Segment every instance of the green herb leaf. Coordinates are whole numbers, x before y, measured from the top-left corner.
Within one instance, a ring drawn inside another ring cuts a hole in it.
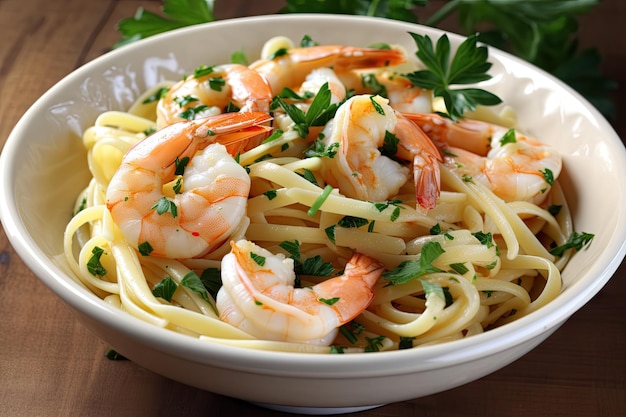
[[[379,336],[377,337],[369,338],[371,337],[365,337],[366,340],[368,344],[367,345],[364,349],[365,352],[376,352],[380,351],[380,346],[381,348],[386,337],[384,336]]]
[[[186,156],[181,159],[177,157],[175,160],[175,175],[183,175],[185,167],[187,166],[190,160],[191,159],[187,156]]]
[[[250,256],[256,264],[260,266],[264,266],[266,261],[266,258],[263,256],[250,252]]]
[[[320,254],[315,256],[307,259],[302,263],[301,274],[305,275],[318,276],[331,276],[334,270],[334,268],[330,262],[324,262]]]
[[[211,296],[216,299],[218,292],[222,285],[221,274],[220,270],[216,268],[208,268],[203,270],[201,274],[200,279],[202,283]]]
[[[338,302],[340,299],[339,297],[336,297],[328,299],[323,298],[319,298],[319,301],[328,305],[331,306]]]
[[[160,198],[151,208],[156,210],[159,215],[162,215],[166,213],[171,213],[174,218],[177,217],[177,208],[176,204],[172,201],[165,197]]]
[[[153,251],[153,247],[151,245],[148,241],[145,241],[138,245],[138,250],[142,256],[149,256],[152,251]]]
[[[166,277],[154,286],[152,290],[152,294],[156,297],[160,297],[169,302],[171,302],[173,296],[178,287],[175,281],[170,277]]]
[[[324,141],[320,140],[315,140],[310,148],[307,149],[304,153],[306,157],[323,157],[334,158],[338,151],[339,147],[339,143],[335,142],[327,146]]]
[[[207,290],[201,280],[195,272],[191,271],[192,272],[187,273],[180,282],[180,285],[200,295],[206,302],[211,303]]]
[[[566,250],[570,249],[581,250],[585,246],[590,244],[595,235],[593,234],[583,232],[581,233],[573,232],[569,237],[566,243],[560,246],[553,248],[550,252],[552,255],[560,257],[564,254]]]
[[[471,35],[461,43],[450,63],[450,43],[446,34],[442,35],[434,46],[429,36],[410,33],[418,48],[416,55],[423,62],[427,69],[406,74],[407,78],[416,86],[428,89],[433,91],[434,96],[443,98],[449,116],[453,121],[463,117],[466,110],[473,111],[477,105],[493,105],[501,103],[501,99],[493,94],[481,89],[473,88],[453,89],[453,85],[466,84],[472,84],[492,78],[487,72],[492,65],[487,61],[488,53],[486,46],[477,46],[477,35]]]
[[[151,12],[147,11],[139,7],[133,17],[124,19],[118,23],[118,29],[122,36],[122,40],[114,45],[117,47],[164,32],[183,27],[207,22],[214,21],[213,8],[214,0],[164,0],[162,9],[165,16],[161,16]]]
[[[500,139],[500,145],[503,146],[509,143],[515,143],[517,142],[516,138],[516,134],[514,129],[509,129]]]
[[[432,283],[425,279],[420,278],[419,280],[421,284],[427,299],[432,296],[437,296],[441,298],[444,302],[446,298],[443,289],[440,285],[436,283]]]
[[[337,224],[341,227],[348,228],[358,228],[366,225],[370,222],[368,220],[363,218],[352,216],[345,216],[339,220]]]
[[[445,251],[438,242],[428,242],[423,246],[419,260],[402,261],[397,267],[382,274],[383,278],[389,281],[389,285],[400,285],[430,273],[445,272],[431,264]]]
[[[104,253],[104,249],[96,246],[92,250],[92,254],[90,258],[87,263],[87,269],[92,275],[97,276],[102,276],[106,275],[107,271],[102,265],[100,261],[101,257]]]
[[[277,195],[277,191],[275,190],[268,190],[263,193],[269,200],[273,200]]]

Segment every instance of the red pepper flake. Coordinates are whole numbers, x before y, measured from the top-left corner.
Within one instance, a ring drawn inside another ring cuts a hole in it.
[[[200,236],[199,232],[194,231],[193,233],[192,231],[192,235],[198,237],[196,236]]]

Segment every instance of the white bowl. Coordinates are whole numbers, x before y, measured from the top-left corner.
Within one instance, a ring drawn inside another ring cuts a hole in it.
[[[466,339],[407,350],[371,354],[337,355],[292,354],[249,350],[208,343],[149,325],[104,303],[73,279],[63,258],[62,233],[71,213],[72,202],[90,178],[80,135],[103,110],[126,109],[141,92],[158,81],[177,78],[206,62],[226,62],[233,51],[243,49],[249,57],[259,53],[264,41],[275,35],[286,35],[298,41],[305,33],[322,44],[338,43],[361,46],[381,41],[402,44],[412,52],[416,47],[407,32],[425,33],[436,39],[443,33],[430,28],[389,20],[346,16],[280,15],[222,21],[171,32],[133,44],[100,57],[67,76],[37,101],[18,123],[8,139],[0,160],[0,212],[6,233],[19,255],[39,279],[74,309],[79,319],[115,350],[144,367],[165,376],[208,391],[297,412],[319,414],[354,410],[433,394],[477,379],[509,364],[542,342],[601,289],[618,267],[626,251],[626,191],[622,185],[626,175],[626,153],[621,141],[603,117],[574,91],[547,74],[514,57],[490,48],[493,78],[487,86],[517,111],[520,127],[560,149],[565,168],[560,180],[574,215],[575,229],[596,234],[589,248],[576,254],[563,273],[563,291],[555,300],[539,310],[505,326]],[[453,46],[463,38],[449,34]]]

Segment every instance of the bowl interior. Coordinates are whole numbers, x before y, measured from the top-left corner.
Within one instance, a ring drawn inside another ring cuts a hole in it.
[[[44,283],[78,310],[121,327],[126,325],[111,319],[116,313],[72,279],[62,256],[62,234],[71,213],[74,200],[90,178],[81,138],[82,133],[103,110],[125,110],[139,94],[159,81],[179,78],[201,64],[209,65],[227,62],[232,52],[241,50],[249,57],[257,57],[264,42],[272,36],[285,35],[297,42],[306,34],[321,44],[341,44],[364,46],[380,41],[401,44],[410,51],[415,51],[415,45],[407,32],[426,33],[436,40],[442,31],[401,22],[346,16],[286,15],[250,18],[218,22],[177,31],[145,40],[100,57],[66,77],[35,103],[14,129],[2,153],[0,181],[2,185],[1,216],[6,232],[19,254]],[[575,230],[596,234],[589,248],[577,254],[563,272],[563,292],[550,305],[489,335],[476,336],[476,343],[486,342],[506,333],[509,346],[518,339],[539,333],[559,324],[586,302],[603,286],[617,268],[625,253],[626,229],[626,192],[621,184],[626,175],[626,154],[621,141],[603,117],[577,94],[550,76],[507,54],[490,48],[493,78],[484,87],[497,94],[517,112],[520,127],[528,133],[557,147],[564,156],[564,171],[560,179],[573,212]],[[188,338],[173,337],[171,343],[190,346],[197,342]],[[449,35],[454,46],[461,42],[461,37]],[[138,330],[148,326],[138,322],[133,324]]]

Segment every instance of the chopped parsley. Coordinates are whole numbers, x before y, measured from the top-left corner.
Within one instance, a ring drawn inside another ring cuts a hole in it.
[[[255,263],[260,266],[264,266],[266,261],[266,258],[263,256],[250,252],[250,256]]]
[[[152,293],[155,297],[159,298],[159,297],[169,302],[171,302],[173,296],[179,285],[170,277],[166,277],[156,284],[152,289]]]
[[[138,245],[138,250],[142,256],[149,256],[150,254],[153,250],[153,248],[148,241],[145,241]]]
[[[104,253],[104,249],[95,245],[92,250],[92,254],[90,258],[87,263],[87,268],[90,273],[95,276],[102,276],[106,275],[107,271],[103,266],[100,261],[101,257]]]
[[[385,272],[381,276],[390,282],[388,285],[400,285],[430,273],[445,272],[432,264],[439,256],[445,252],[438,242],[428,242],[423,247],[421,253],[420,258],[416,260],[403,261],[395,268]]]
[[[159,215],[162,215],[166,213],[171,213],[174,218],[178,216],[177,208],[176,204],[172,201],[165,197],[160,198],[151,208],[156,210]]]
[[[180,285],[200,295],[206,302],[210,303],[209,296],[206,288],[201,280],[195,272],[191,271],[191,272],[187,273],[180,282]]]
[[[201,274],[200,279],[202,283],[208,292],[212,295],[214,299],[217,297],[217,293],[222,286],[221,273],[217,268],[208,268],[203,270]]]
[[[590,244],[595,235],[593,234],[583,232],[581,233],[573,232],[569,237],[565,244],[556,247],[550,250],[550,252],[552,255],[560,257],[569,249],[581,250],[585,246]]]

